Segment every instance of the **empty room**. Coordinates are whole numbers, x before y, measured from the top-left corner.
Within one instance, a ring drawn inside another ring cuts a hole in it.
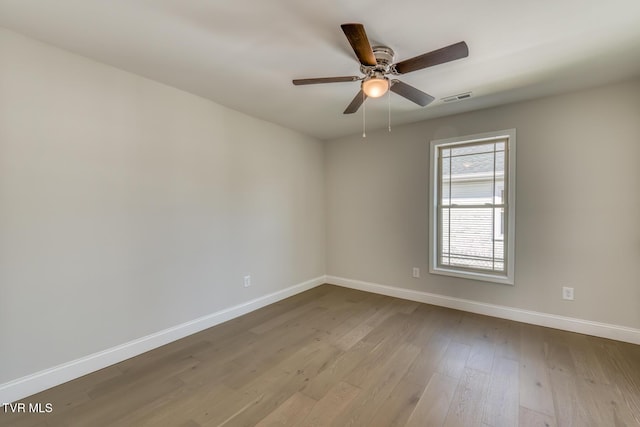
[[[512,427],[517,426],[640,426],[640,4],[637,0],[585,1],[347,1],[65,0],[0,0],[0,427],[92,426],[408,426]]]

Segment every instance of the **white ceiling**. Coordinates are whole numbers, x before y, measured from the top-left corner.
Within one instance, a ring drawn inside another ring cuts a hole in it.
[[[460,41],[466,41],[470,52],[467,58],[401,76],[402,80],[434,96],[436,101],[424,109],[392,93],[391,97],[392,123],[399,124],[572,90],[640,75],[640,0],[397,0],[329,0],[323,1],[275,0],[0,0],[0,26],[137,74],[189,91],[231,108],[324,139],[362,132],[362,111],[349,116],[341,113],[360,88],[356,82],[294,87],[290,81],[295,78],[360,75],[357,61],[339,25],[348,22],[363,22],[371,42],[392,46],[399,61]],[[366,101],[367,131],[387,126],[387,97]],[[471,99],[444,104],[440,98],[472,90]]]

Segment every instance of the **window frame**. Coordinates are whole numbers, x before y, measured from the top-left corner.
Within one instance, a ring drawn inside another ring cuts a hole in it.
[[[429,270],[430,274],[436,274],[503,284],[514,285],[515,273],[515,237],[516,175],[515,169],[516,163],[516,129],[508,129],[499,131],[435,140],[430,141],[430,155],[429,210]],[[438,206],[440,175],[438,152],[441,147],[453,147],[466,144],[487,142],[495,140],[505,140],[505,146],[507,153],[504,175],[507,199],[503,201],[506,205],[505,214],[505,258],[505,264],[506,270],[504,274],[491,272],[485,272],[452,266],[444,266],[438,265],[438,244],[441,234],[438,225]]]

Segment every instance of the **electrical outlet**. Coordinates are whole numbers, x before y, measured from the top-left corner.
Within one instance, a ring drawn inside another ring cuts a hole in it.
[[[572,287],[563,287],[562,290],[562,298],[565,300],[574,300],[574,288]]]
[[[412,277],[415,278],[420,278],[420,269],[414,267],[412,270]]]
[[[245,275],[243,278],[244,287],[250,287],[251,285],[251,276],[249,275]]]

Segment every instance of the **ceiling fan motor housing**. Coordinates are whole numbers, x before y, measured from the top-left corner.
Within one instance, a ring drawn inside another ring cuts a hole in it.
[[[369,76],[377,72],[381,72],[385,74],[391,72],[391,65],[394,64],[395,53],[392,49],[386,46],[373,46],[372,48],[374,55],[376,59],[377,65],[373,66],[367,66],[361,64],[360,68],[362,73]]]

